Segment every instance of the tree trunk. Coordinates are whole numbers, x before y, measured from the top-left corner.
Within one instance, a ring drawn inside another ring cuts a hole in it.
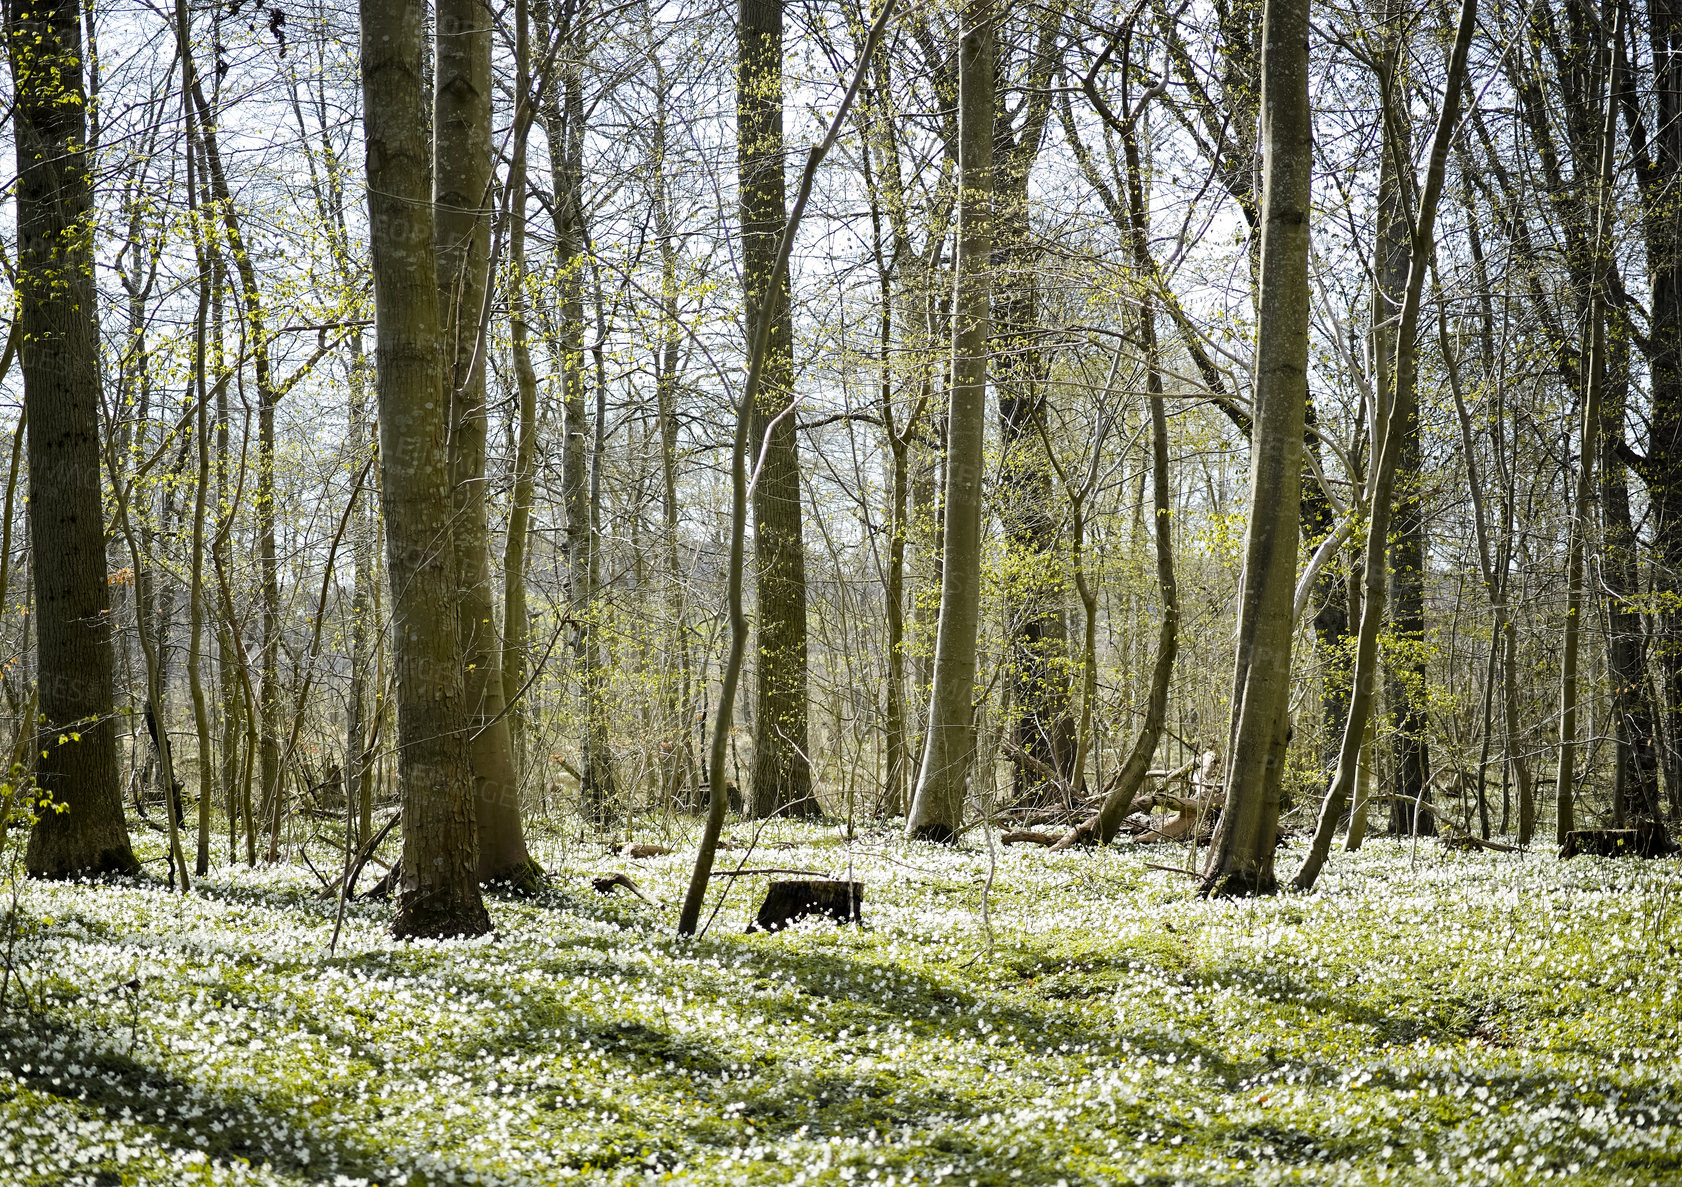
[[[1602,513],[1603,531],[1601,567],[1607,606],[1607,665],[1611,684],[1615,756],[1613,799],[1613,828],[1624,828],[1630,818],[1660,821],[1657,726],[1648,694],[1646,643],[1637,602],[1642,594],[1635,528],[1631,513],[1629,489],[1620,450],[1625,448],[1624,427],[1629,386],[1629,350],[1632,330],[1625,312],[1620,309],[1611,313],[1607,354],[1608,367],[1602,396],[1598,494]]]
[[[186,189],[197,273],[197,304],[193,325],[193,393],[197,406],[193,424],[197,466],[194,493],[190,563],[188,675],[197,738],[199,796],[194,876],[203,877],[210,869],[211,809],[217,787],[208,708],[201,672],[205,604],[204,573],[206,507],[210,481],[209,395],[206,371],[206,342],[208,315],[213,286],[208,248],[200,218],[200,183],[194,172],[202,154],[195,125],[191,91],[194,72],[187,0],[176,0],[175,15],[182,68],[181,100],[188,141]]]
[[[1000,446],[997,492],[1006,579],[1003,588],[1005,610],[1007,737],[1018,750],[1036,761],[1013,764],[1013,801],[1020,803],[1044,802],[1061,794],[1055,786],[1069,786],[1078,747],[1066,611],[1068,587],[1061,563],[1063,548],[1058,495],[1051,462],[1037,427],[1046,413],[1048,369],[1039,321],[1043,251],[1031,224],[1029,181],[1044,140],[1051,83],[1058,67],[1065,2],[1056,2],[1032,10],[1021,53],[1028,72],[1019,85],[995,92],[992,316],[993,344],[992,367],[999,412]],[[1037,763],[1058,773],[1059,780],[1049,780]]]
[[[980,588],[981,504],[986,404],[994,105],[994,18],[991,0],[969,0],[963,10],[959,50],[959,207],[957,261],[953,306],[953,357],[948,416],[941,594],[927,730],[918,782],[906,828],[909,838],[942,841],[954,839],[961,825],[975,738],[973,709]]]
[[[1647,0],[1648,32],[1653,63],[1651,88],[1654,133],[1650,144],[1635,111],[1625,108],[1641,197],[1640,213],[1650,285],[1650,331],[1644,343],[1651,385],[1651,429],[1642,474],[1653,509],[1655,584],[1665,597],[1656,654],[1662,671],[1661,694],[1670,745],[1663,759],[1664,781],[1674,819],[1682,809],[1682,678],[1682,611],[1674,601],[1682,571],[1682,217],[1675,196],[1682,179],[1682,4],[1674,0]]]
[[[583,153],[585,110],[581,61],[582,39],[572,5],[553,18],[553,36],[562,42],[560,88],[551,88],[544,119],[549,140],[556,229],[559,330],[564,412],[561,486],[565,520],[568,592],[573,620],[572,649],[577,672],[582,716],[580,778],[581,807],[587,817],[601,824],[613,818],[617,797],[600,672],[587,621],[595,612],[590,578],[592,541],[587,444],[589,429],[585,405],[583,272],[587,265],[583,203]],[[541,9],[545,29],[552,26],[549,5]]]
[[[1435,218],[1466,71],[1466,61],[1476,21],[1476,0],[1462,0],[1457,35],[1448,69],[1443,107],[1439,114],[1416,218],[1408,234],[1405,207],[1398,211],[1404,221],[1402,259],[1404,280],[1393,337],[1394,361],[1388,384],[1377,389],[1380,409],[1371,488],[1368,493],[1370,513],[1352,694],[1335,774],[1322,806],[1310,851],[1292,882],[1297,890],[1311,889],[1326,859],[1345,801],[1361,780],[1364,767],[1370,769],[1370,728],[1378,664],[1378,635],[1385,608],[1385,556],[1381,542],[1387,538],[1394,492],[1398,515],[1408,493],[1396,491],[1409,450],[1408,425],[1417,425],[1417,324],[1424,282],[1433,254]],[[1385,136],[1386,149],[1399,149],[1401,139]],[[1382,286],[1389,264],[1381,257],[1379,271]],[[1382,291],[1374,296],[1376,309],[1385,305]],[[1365,802],[1356,804],[1364,828]],[[1352,822],[1351,848],[1359,844]],[[1396,152],[1399,163],[1412,157]]]
[[[100,376],[92,229],[92,200],[79,2],[10,0],[6,6],[7,46],[14,88],[13,128],[17,154],[17,289],[30,483],[29,510],[38,656],[38,783],[64,811],[44,811],[29,840],[25,863],[32,876],[53,878],[138,873],[121,804],[113,719],[113,658],[103,525],[98,433]]]
[[[504,703],[508,706],[508,724],[517,762],[524,761],[523,746],[525,726],[524,686],[528,676],[528,615],[526,591],[527,544],[535,495],[537,379],[530,352],[527,313],[526,217],[528,176],[526,143],[523,138],[515,147],[507,182],[510,196],[508,320],[517,399],[513,480],[503,558],[504,596],[502,670]],[[516,63],[515,92],[522,102],[528,101],[531,89],[530,62],[530,17],[527,0],[515,0]]]
[[[1412,353],[1416,344],[1399,345],[1398,322],[1409,278],[1411,179],[1401,171],[1413,161],[1407,34],[1411,13],[1397,0],[1383,4],[1384,46],[1379,82],[1383,96],[1373,329],[1377,389],[1381,406],[1393,403],[1392,430],[1398,434],[1395,464],[1393,527],[1386,532],[1368,531],[1381,553],[1387,550],[1390,570],[1387,596],[1393,637],[1387,658],[1386,691],[1389,709],[1396,719],[1392,751],[1395,774],[1389,814],[1389,830],[1407,836],[1415,831],[1415,805],[1429,802],[1428,744],[1426,738],[1426,667],[1424,651],[1425,521],[1421,496],[1419,416],[1415,394],[1398,389],[1398,348]],[[1428,834],[1433,829],[1423,813],[1417,829]]]
[[[806,590],[796,416],[786,412],[793,398],[792,327],[787,280],[773,288],[772,272],[785,219],[782,58],[783,0],[739,0],[737,140],[745,325],[751,343],[763,318],[771,321],[770,347],[753,419],[749,465],[759,470],[752,491],[757,612],[755,617],[754,754],[747,808],[753,817],[817,814],[809,767]]]
[[[451,393],[450,463],[454,505],[454,557],[464,671],[463,690],[469,709],[478,831],[479,879],[533,890],[542,878],[527,851],[520,819],[520,783],[507,722],[493,596],[485,477],[487,425],[481,318],[488,283],[491,183],[491,12],[484,0],[441,0],[436,7],[433,164],[439,305],[444,320],[446,377]]]
[[[1587,311],[1587,348],[1582,373],[1583,391],[1578,449],[1578,465],[1572,502],[1565,575],[1567,594],[1560,677],[1560,737],[1556,775],[1556,842],[1563,848],[1574,828],[1576,719],[1578,710],[1578,657],[1582,609],[1584,604],[1583,555],[1592,520],[1593,473],[1601,424],[1601,400],[1606,374],[1606,344],[1605,253],[1616,145],[1615,140],[1620,56],[1611,52],[1600,158],[1591,208],[1594,219]],[[1609,46],[1616,44],[1621,32],[1622,8],[1615,10]]]
[[[1309,0],[1265,0],[1261,130],[1264,183],[1249,510],[1240,596],[1225,807],[1204,873],[1203,892],[1211,896],[1271,893],[1276,887],[1273,859],[1287,731],[1306,386],[1309,293],[1307,268],[1312,154],[1307,66]]]
[[[393,932],[400,937],[478,936],[491,928],[479,891],[474,785],[468,742],[472,708],[464,698],[454,546],[444,325],[438,305],[437,270],[424,86],[424,8],[398,0],[362,0],[360,7],[368,201],[377,324],[376,367],[380,425],[381,490],[393,611],[393,643],[398,709],[398,758],[404,834],[400,904]]]

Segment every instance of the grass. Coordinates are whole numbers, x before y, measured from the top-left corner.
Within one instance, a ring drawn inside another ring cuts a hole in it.
[[[496,937],[474,942],[400,944],[388,939],[389,904],[352,904],[336,956],[326,954],[334,914],[302,867],[220,870],[184,898],[155,885],[23,886],[10,997],[0,1023],[0,1181],[7,1184],[744,1182],[885,1184],[1230,1183],[1682,1183],[1682,1017],[1678,863],[1455,854],[1380,840],[1334,859],[1316,894],[1246,902],[1199,902],[1189,878],[1145,866],[1182,860],[1175,849],[1117,847],[1098,853],[999,852],[985,929],[979,908],[990,857],[867,835],[845,847],[834,829],[792,824],[769,829],[751,863],[851,872],[867,883],[864,929],[811,922],[777,935],[741,935],[766,879],[741,878],[705,938],[672,937],[688,854],[635,862],[577,846],[552,858],[556,889],[535,900],[492,902]],[[660,906],[592,893],[589,876],[627,871]]]

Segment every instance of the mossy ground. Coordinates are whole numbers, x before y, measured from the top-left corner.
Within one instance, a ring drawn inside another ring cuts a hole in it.
[[[1356,856],[1337,853],[1317,893],[1246,902],[1196,900],[1192,879],[1146,866],[1185,860],[1175,848],[999,852],[983,924],[988,852],[907,845],[884,833],[843,845],[834,828],[788,824],[763,835],[749,865],[812,868],[867,882],[864,929],[809,923],[779,935],[741,935],[766,879],[737,878],[704,939],[672,937],[689,853],[632,862],[584,845],[542,852],[553,886],[536,897],[492,900],[493,939],[407,945],[389,939],[390,905],[353,904],[335,956],[327,953],[335,912],[305,868],[220,871],[182,898],[156,885],[25,885],[0,1040],[0,1181],[8,1184],[738,1182],[890,1184],[1682,1182],[1682,876],[1677,863],[1455,854],[1378,839]],[[626,870],[660,906],[590,892],[588,875]]]

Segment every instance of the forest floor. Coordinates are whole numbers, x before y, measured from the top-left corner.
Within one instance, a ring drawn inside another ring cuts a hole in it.
[[[750,1182],[885,1184],[1682,1182],[1682,869],[1678,862],[1471,855],[1378,839],[1353,856],[1337,852],[1316,893],[1248,902],[1199,902],[1192,878],[1147,866],[1186,861],[1172,845],[1069,853],[909,846],[879,831],[845,844],[835,827],[779,825],[761,835],[747,865],[805,868],[866,882],[863,928],[809,921],[782,933],[742,935],[767,878],[739,877],[703,939],[672,935],[690,853],[633,861],[575,841],[540,846],[555,887],[537,899],[492,901],[496,936],[475,942],[397,944],[387,936],[391,904],[353,903],[333,956],[334,905],[303,866],[215,872],[182,898],[157,885],[22,885],[0,1036],[0,1184]],[[592,892],[590,875],[628,872],[657,904]]]

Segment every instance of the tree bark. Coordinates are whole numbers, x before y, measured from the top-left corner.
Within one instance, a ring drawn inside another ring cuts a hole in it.
[[[1262,87],[1263,202],[1256,359],[1255,415],[1251,451],[1249,515],[1240,595],[1225,806],[1204,872],[1203,894],[1224,896],[1271,893],[1276,887],[1273,859],[1287,731],[1304,421],[1307,397],[1308,260],[1312,154],[1307,64],[1309,0],[1265,0]]]
[[[527,850],[520,818],[520,784],[506,714],[490,564],[485,472],[487,424],[481,317],[489,275],[491,175],[491,12],[484,0],[442,0],[436,5],[433,104],[433,165],[439,305],[445,326],[446,378],[451,394],[449,448],[454,507],[454,558],[463,662],[463,692],[469,707],[479,845],[479,880],[533,890],[542,879]]]
[[[1424,650],[1425,516],[1421,495],[1419,414],[1414,392],[1401,392],[1399,349],[1414,354],[1415,343],[1401,344],[1398,325],[1410,271],[1410,218],[1413,148],[1407,37],[1411,14],[1399,0],[1389,0],[1383,5],[1384,47],[1380,63],[1382,129],[1373,325],[1377,397],[1392,408],[1391,431],[1397,433],[1392,528],[1369,532],[1369,543],[1389,559],[1389,590],[1376,603],[1389,602],[1392,633],[1386,673],[1386,695],[1396,726],[1391,748],[1395,773],[1388,828],[1393,834],[1432,833],[1431,818],[1422,812],[1416,822],[1415,807],[1429,802],[1429,754],[1426,733],[1426,666]]]
[[[537,401],[537,379],[530,352],[527,313],[527,266],[526,262],[528,157],[525,140],[515,145],[507,182],[512,195],[510,203],[508,316],[517,401],[512,488],[503,557],[504,592],[502,670],[504,704],[508,705],[508,724],[517,762],[523,761],[525,714],[522,700],[528,672],[528,615],[526,589],[527,544],[535,495]],[[531,90],[529,0],[515,0],[516,63],[515,93],[525,101]]]
[[[963,10],[959,48],[959,209],[957,259],[953,305],[953,355],[948,417],[941,593],[928,721],[920,772],[906,829],[910,839],[952,841],[961,826],[975,739],[973,706],[979,614],[981,501],[988,364],[994,87],[994,15],[991,0],[968,0]]]
[[[1370,764],[1371,728],[1378,661],[1378,635],[1385,608],[1385,551],[1381,542],[1387,537],[1393,496],[1399,509],[1408,496],[1395,490],[1409,451],[1408,425],[1417,423],[1417,324],[1424,283],[1433,255],[1435,218],[1465,77],[1467,57],[1476,21],[1476,0],[1462,0],[1457,33],[1416,217],[1408,220],[1404,201],[1397,212],[1406,232],[1402,260],[1406,273],[1393,337],[1394,363],[1387,386],[1379,386],[1378,438],[1368,499],[1370,511],[1352,692],[1335,774],[1323,803],[1310,851],[1292,882],[1297,890],[1311,889],[1326,859],[1345,802]],[[1358,845],[1355,824],[1351,824],[1351,846]],[[1399,147],[1399,138],[1385,137],[1388,147]],[[1379,272],[1381,279],[1387,269],[1381,257]],[[1383,300],[1375,293],[1375,315]],[[1357,803],[1357,814],[1365,814],[1365,803]],[[1397,153],[1398,164],[1411,158]]]
[[[367,182],[377,327],[376,365],[380,428],[381,493],[386,529],[398,722],[398,771],[404,827],[400,902],[393,932],[400,937],[482,935],[492,927],[479,893],[474,784],[467,737],[472,709],[464,697],[453,531],[445,328],[438,302],[436,243],[424,87],[424,8],[398,0],[363,0],[360,6]]]
[[[587,442],[590,433],[585,401],[583,273],[587,265],[583,184],[584,104],[581,53],[582,40],[575,5],[565,5],[559,14],[544,3],[540,9],[543,24],[562,43],[559,88],[551,88],[544,105],[544,122],[549,142],[556,227],[556,256],[563,411],[561,494],[565,515],[568,596],[573,618],[572,649],[578,681],[582,722],[580,745],[580,806],[589,819],[605,824],[616,811],[617,794],[598,656],[593,644],[591,562],[592,541]]]
[[[752,492],[757,610],[755,617],[754,756],[747,803],[752,816],[814,815],[821,809],[812,792],[809,762],[806,598],[801,495],[796,418],[784,413],[793,398],[792,325],[787,277],[773,281],[773,269],[785,217],[782,56],[783,0],[739,0],[737,141],[745,326],[751,343],[763,318],[771,321],[770,346],[753,418],[749,466],[759,468]]]
[[[55,878],[138,873],[121,804],[113,722],[113,656],[102,515],[98,417],[100,381],[86,95],[81,34],[82,6],[74,0],[7,0],[5,33],[14,89],[13,128],[17,157],[17,289],[30,482],[29,509],[37,640],[39,724],[36,779],[63,811],[44,810],[28,842],[25,865],[33,876]]]
[[[1682,177],[1682,4],[1675,0],[1647,0],[1648,36],[1653,62],[1651,84],[1654,133],[1649,141],[1636,104],[1625,100],[1626,119],[1641,199],[1640,214],[1650,286],[1650,331],[1643,344],[1649,370],[1651,397],[1650,434],[1641,475],[1647,488],[1653,511],[1655,585],[1667,596],[1656,648],[1662,675],[1660,691],[1670,744],[1663,761],[1664,782],[1674,820],[1682,810],[1682,665],[1682,613],[1674,600],[1682,567],[1682,209],[1674,199]]]
[[[1567,591],[1560,678],[1560,737],[1556,775],[1556,841],[1563,848],[1574,827],[1576,720],[1578,709],[1578,656],[1583,596],[1583,553],[1592,522],[1593,473],[1601,421],[1601,401],[1606,369],[1606,238],[1615,156],[1619,55],[1611,51],[1601,148],[1592,207],[1595,222],[1590,261],[1591,273],[1588,296],[1588,341],[1585,357],[1577,471],[1572,503],[1565,576]],[[1621,32],[1622,8],[1615,10],[1609,48],[1615,46]]]
[[[1043,143],[1053,81],[1061,62],[1061,34],[1066,0],[1055,0],[1032,13],[1031,47],[1025,47],[1026,74],[1019,87],[995,92],[992,315],[994,384],[999,408],[1000,450],[997,505],[1004,547],[1008,736],[1018,750],[1059,773],[1059,781],[1047,780],[1031,762],[1013,765],[1013,800],[1023,804],[1058,795],[1051,784],[1069,785],[1078,749],[1066,609],[1068,587],[1060,562],[1062,547],[1059,501],[1050,462],[1037,427],[1045,415],[1048,387],[1040,323],[1040,272],[1044,265],[1043,247],[1033,235],[1028,184]]]

